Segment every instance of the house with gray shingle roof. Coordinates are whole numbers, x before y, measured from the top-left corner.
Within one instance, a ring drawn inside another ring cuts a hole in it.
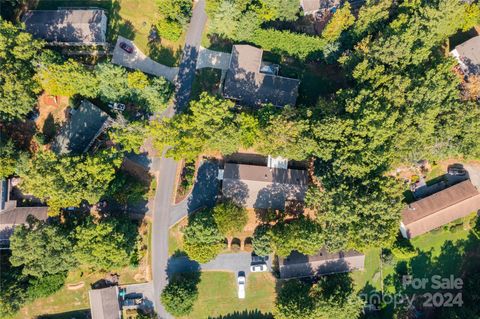
[[[119,294],[119,286],[106,287],[108,288],[89,290],[89,296],[91,315],[91,319],[120,319],[121,317],[120,301]]]
[[[480,35],[479,35],[455,47],[455,49],[451,51],[451,55],[456,58],[462,70],[468,74],[480,74]]]
[[[0,180],[0,241],[8,241],[8,240],[16,226],[26,224],[29,216],[32,216],[40,220],[46,220],[48,217],[48,207],[43,206],[35,207],[17,207],[17,201],[10,198],[11,190],[11,180],[4,180]]]
[[[78,155],[87,152],[97,138],[111,123],[111,117],[89,101],[83,100],[80,105],[79,108],[71,110],[69,120],[62,128],[52,144],[52,149],[58,154],[69,154]]]
[[[287,202],[303,202],[308,188],[308,174],[306,170],[275,168],[270,168],[265,166],[247,165],[242,164],[226,163],[223,171],[222,192],[224,197],[231,200],[240,205],[250,208],[284,210]]]
[[[294,106],[296,102],[300,80],[278,76],[278,66],[266,64],[262,60],[263,50],[249,45],[233,45],[229,67],[226,74],[223,91],[223,97],[239,101],[239,103],[251,106],[258,106],[264,104],[271,104],[282,107],[287,105]]]
[[[52,44],[57,45],[106,45],[107,18],[103,9],[62,9],[60,10],[37,10],[27,11],[22,18],[22,22],[24,22],[26,31],[30,33],[36,38],[43,39]]]

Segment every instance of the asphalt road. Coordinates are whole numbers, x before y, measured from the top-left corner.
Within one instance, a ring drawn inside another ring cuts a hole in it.
[[[203,31],[207,20],[207,16],[205,10],[205,0],[199,0],[195,5],[189,27],[186,36],[185,46],[183,51],[182,62],[180,63],[179,70],[177,77],[175,100],[175,106],[176,112],[181,112],[187,107],[190,97],[192,86],[195,76],[196,67]]]
[[[154,203],[152,233],[152,268],[155,308],[158,314],[158,318],[167,319],[173,318],[164,308],[160,301],[161,292],[168,282],[167,274],[168,260],[168,233],[174,188],[175,184],[175,178],[178,162],[163,156],[160,158],[154,158],[152,162],[152,171],[159,171],[159,178]],[[205,10],[205,0],[199,0],[195,5],[187,34],[182,60],[177,78],[175,97],[173,108],[169,108],[163,115],[169,117],[184,110],[188,104],[191,90],[195,75],[196,61],[207,17]]]

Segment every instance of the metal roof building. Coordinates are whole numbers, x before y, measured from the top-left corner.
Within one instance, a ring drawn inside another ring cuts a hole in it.
[[[326,249],[322,249],[317,254],[308,256],[294,250],[287,258],[279,258],[279,266],[280,276],[283,279],[298,278],[348,272],[357,269],[364,269],[365,255],[353,250],[345,252],[330,253]]]
[[[480,208],[480,194],[470,180],[466,180],[415,202],[409,205],[402,213],[402,220],[400,229],[402,234],[405,238],[412,238],[420,235],[442,226],[460,218],[465,217],[474,212],[477,212]]]

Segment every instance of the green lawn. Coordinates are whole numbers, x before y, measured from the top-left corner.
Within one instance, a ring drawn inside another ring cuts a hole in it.
[[[25,305],[12,319],[24,319],[41,317],[42,318],[53,318],[57,319],[70,318],[74,317],[78,319],[87,318],[90,306],[89,303],[88,292],[92,284],[105,277],[106,274],[98,273],[86,273],[79,270],[70,272],[66,280],[66,285],[58,292],[46,298],[40,298],[32,302]],[[135,283],[134,276],[137,270],[133,268],[126,268],[114,271],[113,269],[112,273],[119,273],[120,284],[126,284]],[[68,284],[76,284],[82,282],[84,283],[83,287],[74,290],[66,288]]]
[[[151,28],[157,24],[160,18],[159,8],[155,0],[40,0],[36,9],[55,9],[59,7],[101,7],[107,11],[108,27],[108,32],[107,36],[109,42],[115,43],[118,35],[125,37],[133,41],[140,50],[156,61],[169,66],[174,66],[178,65],[180,60],[184,41],[184,34],[178,41],[173,42],[162,39],[153,43],[149,43],[148,38]]]
[[[225,272],[202,272],[201,276],[201,280],[198,286],[199,292],[199,298],[195,304],[193,312],[186,318],[197,319],[218,318],[222,316],[235,314],[237,316],[231,318],[246,318],[247,314],[254,318],[269,318],[268,314],[272,312],[275,298],[275,280],[270,273],[257,273],[248,275],[246,289],[246,298],[242,300],[238,299],[237,294],[236,274]],[[259,316],[253,317],[252,314]]]

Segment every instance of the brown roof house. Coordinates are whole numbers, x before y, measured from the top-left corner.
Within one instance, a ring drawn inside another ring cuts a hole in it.
[[[408,205],[402,212],[402,218],[400,230],[404,238],[412,238],[428,232],[439,227],[478,211],[480,208],[480,194],[470,180],[466,180]]]
[[[458,61],[461,68],[465,73],[470,74],[480,74],[480,36],[477,36],[455,47],[455,49],[451,51],[451,55],[455,57]]]
[[[36,10],[26,12],[22,19],[25,24],[26,31],[30,33],[36,38],[43,39],[54,45],[106,45],[107,18],[103,9],[63,9],[61,10]]]
[[[299,80],[280,76],[277,75],[279,66],[262,62],[263,50],[249,45],[234,45],[232,51],[230,63],[226,75],[223,92],[224,97],[236,100],[248,106],[258,106],[264,104],[272,104],[276,106],[282,107],[287,105],[294,106],[298,95]]]
[[[10,198],[11,188],[11,180],[0,180],[0,241],[8,241],[8,240],[16,226],[26,224],[28,216],[32,216],[40,220],[46,220],[48,216],[47,212],[49,207],[17,207],[17,201]]]
[[[276,168],[271,168],[262,166],[227,163],[224,168],[223,175],[222,190],[223,196],[239,204],[248,208],[273,209],[284,210],[287,201],[292,201],[303,202],[308,186],[308,176],[307,171],[303,170]]]
[[[348,272],[358,269],[364,269],[365,255],[353,250],[345,252],[330,253],[326,249],[322,249],[315,255],[308,256],[295,251],[293,251],[287,258],[279,258],[279,266],[280,278],[284,279],[308,277]]]

